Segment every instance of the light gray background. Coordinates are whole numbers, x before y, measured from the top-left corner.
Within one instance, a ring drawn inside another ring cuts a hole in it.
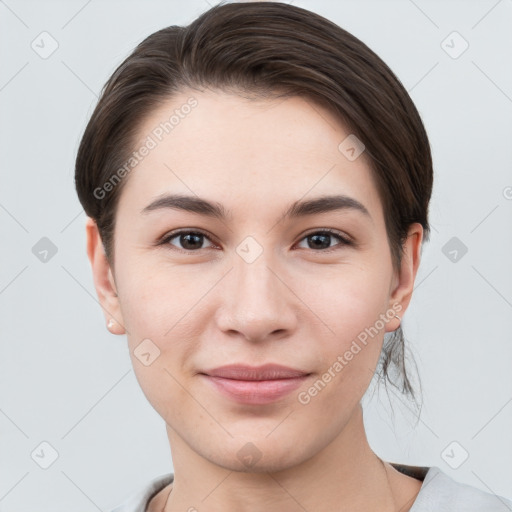
[[[0,511],[109,510],[156,476],[173,470],[164,424],[143,395],[132,371],[125,337],[116,337],[108,333],[93,285],[85,248],[85,217],[73,187],[74,160],[78,143],[104,82],[135,45],[152,32],[171,24],[186,24],[210,6],[206,1],[40,1],[0,0],[0,129],[1,163],[0,216],[4,248],[0,270],[1,349],[0,362]],[[419,367],[423,385],[424,408],[417,427],[412,414],[394,397],[394,423],[383,392],[366,405],[365,421],[371,446],[387,461],[439,467],[459,481],[512,498],[512,173],[511,169],[512,111],[512,0],[452,1],[296,1],[292,3],[322,14],[360,38],[387,62],[409,91],[422,116],[431,141],[435,167],[434,193],[431,205],[432,238],[424,250],[413,301],[403,320],[404,331]],[[32,49],[46,30],[58,43],[58,49],[45,60]],[[31,250],[42,237],[48,237],[59,251],[44,264]],[[454,236],[467,246],[469,252],[452,262],[442,251]],[[58,452],[58,459],[46,470],[37,463],[50,456],[44,440]],[[470,46],[456,59],[464,41],[448,34],[457,31]],[[470,457],[456,470],[451,467],[462,455],[466,449]]]

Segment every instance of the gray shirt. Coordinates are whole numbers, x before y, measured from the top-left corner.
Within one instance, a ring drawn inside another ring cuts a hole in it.
[[[410,512],[512,512],[512,501],[503,497],[488,493],[471,486],[456,481],[436,466],[428,467],[412,466],[390,463],[397,470],[407,475],[421,480],[423,483]],[[146,512],[146,508],[150,500],[161,490],[172,482],[174,477],[174,473],[167,473],[151,480],[145,487],[110,512]]]

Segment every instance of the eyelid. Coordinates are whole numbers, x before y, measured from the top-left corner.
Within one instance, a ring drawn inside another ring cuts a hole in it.
[[[304,238],[313,234],[322,233],[328,233],[336,236],[340,238],[344,243],[349,244],[356,244],[352,237],[345,233],[336,229],[332,228],[315,228],[305,233],[300,240]]]

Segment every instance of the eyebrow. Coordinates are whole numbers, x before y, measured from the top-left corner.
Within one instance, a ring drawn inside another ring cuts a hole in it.
[[[147,214],[155,210],[170,209],[184,211],[222,220],[227,218],[229,212],[225,209],[223,205],[217,202],[210,202],[196,196],[192,196],[175,194],[163,194],[157,198],[141,210],[141,214]],[[349,210],[359,212],[371,220],[373,219],[365,206],[354,198],[344,195],[329,195],[308,200],[296,201],[283,213],[283,218],[297,218],[317,214],[341,210]]]

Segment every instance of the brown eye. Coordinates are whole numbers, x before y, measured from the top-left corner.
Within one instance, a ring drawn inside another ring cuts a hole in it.
[[[352,245],[352,242],[343,236],[339,232],[332,230],[322,230],[320,231],[312,232],[305,236],[302,240],[307,240],[307,248],[317,251],[326,252],[326,250],[330,250],[335,249],[340,246]],[[331,244],[333,238],[339,242],[333,246]]]
[[[202,247],[205,240],[210,240],[205,234],[201,232],[191,231],[181,231],[172,233],[164,238],[161,242],[161,244],[169,244],[174,246],[181,250],[189,252],[197,251],[206,247]],[[177,244],[171,242],[176,239]]]

